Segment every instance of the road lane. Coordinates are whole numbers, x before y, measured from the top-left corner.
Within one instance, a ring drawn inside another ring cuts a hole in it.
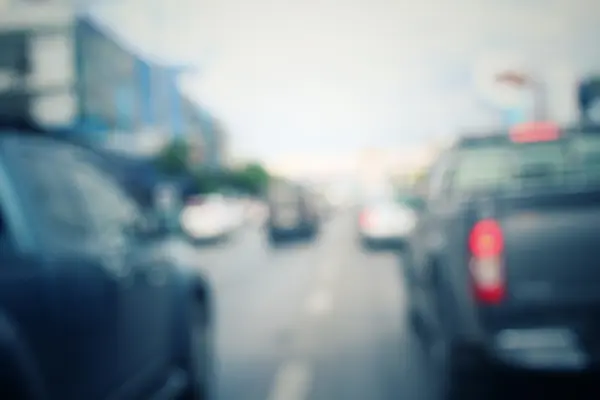
[[[305,398],[318,400],[339,399],[357,400],[366,399],[374,400],[403,398],[428,400],[432,395],[427,382],[421,355],[414,347],[405,325],[405,302],[402,289],[402,277],[399,273],[398,257],[391,253],[364,253],[351,241],[345,256],[339,259],[335,267],[322,265],[320,290],[328,290],[334,304],[327,316],[307,320],[301,333],[303,343],[294,358],[301,359],[310,368],[312,376],[310,395]],[[340,271],[334,279],[329,278],[332,269]]]
[[[311,245],[301,244],[284,249],[270,250],[257,230],[250,230],[225,246],[196,250],[207,272],[213,279],[217,308],[218,400],[365,400],[401,399],[416,400],[434,400],[437,383],[429,371],[423,350],[413,335],[407,322],[404,284],[399,258],[390,252],[367,253],[357,246],[351,218],[343,216],[328,224],[321,238]],[[565,398],[589,398],[589,383],[562,377],[546,378],[520,375],[519,379],[504,382],[498,389],[498,398],[536,398],[544,394],[560,394]]]
[[[295,333],[302,325],[301,315],[305,314],[306,302],[313,288],[318,266],[325,260],[330,259],[338,246],[337,241],[344,236],[340,229],[343,225],[333,223],[328,226],[315,243],[302,243],[279,249],[270,249],[265,243],[264,236],[257,233],[249,239],[254,245],[241,246],[249,252],[245,253],[233,247],[228,252],[238,252],[237,258],[220,263],[218,267],[228,271],[214,273],[214,287],[217,298],[217,319],[218,387],[219,399],[266,400],[280,365],[285,362],[288,351],[293,342]],[[237,264],[224,266],[227,262]],[[288,375],[294,375],[294,368]]]

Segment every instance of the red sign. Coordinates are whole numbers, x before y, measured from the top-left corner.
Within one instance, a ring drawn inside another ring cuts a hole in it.
[[[558,126],[551,122],[529,122],[527,123],[519,124],[513,127],[509,132],[511,140],[518,143],[525,143],[549,141],[553,141],[559,139],[560,135],[560,131]]]

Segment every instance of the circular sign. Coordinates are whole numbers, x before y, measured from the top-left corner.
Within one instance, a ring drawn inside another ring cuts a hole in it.
[[[527,75],[525,65],[517,55],[509,53],[495,53],[483,56],[475,63],[474,72],[474,81],[475,89],[479,95],[487,102],[496,107],[507,108],[517,108],[522,106],[527,103],[528,93],[529,89],[525,83]]]

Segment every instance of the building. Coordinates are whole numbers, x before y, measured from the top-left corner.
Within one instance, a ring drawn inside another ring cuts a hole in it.
[[[77,12],[70,0],[56,0],[47,2],[10,2],[10,8],[0,4],[0,117],[7,118],[12,115],[30,116],[43,125],[76,134],[87,141],[115,150],[143,155],[155,154],[174,138],[184,138],[193,146],[192,162],[214,168],[221,167],[226,157],[228,145],[224,127],[202,106],[184,97],[178,84],[180,73],[189,72],[188,67],[170,65],[148,56],[116,33],[108,25],[88,14]]]
[[[70,0],[56,0],[51,2],[33,2],[15,1],[3,2],[0,6],[0,88],[0,112],[3,118],[16,115],[34,118],[48,126],[62,128],[72,126],[76,115],[76,82],[73,62],[74,54],[75,11]]]
[[[89,16],[82,16],[77,20],[76,31],[78,84],[78,126],[80,131],[112,148],[138,152],[145,154],[157,152],[172,139],[185,134],[182,98],[177,82],[181,68],[163,64],[151,59],[123,41],[107,26]]]
[[[213,117],[212,120],[211,142],[212,146],[209,155],[209,163],[214,167],[221,167],[230,165],[231,161],[229,150],[229,139],[226,127],[223,122]]]
[[[55,0],[44,2],[2,2],[0,10],[0,113],[5,118],[15,115],[32,118],[46,127],[73,132],[89,140],[125,149],[138,149],[147,153],[161,147],[170,135],[184,134],[179,101],[181,97],[177,82],[181,68],[159,63],[144,55],[117,35],[106,25],[84,13],[78,13],[71,0]]]
[[[185,136],[189,147],[189,164],[193,167],[203,167],[206,163],[205,127],[203,125],[199,106],[192,100],[188,97],[183,97],[182,101],[183,119]]]

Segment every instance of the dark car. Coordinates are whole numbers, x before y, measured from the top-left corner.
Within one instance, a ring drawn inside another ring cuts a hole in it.
[[[289,181],[281,180],[276,180],[270,184],[267,197],[268,212],[267,229],[270,242],[276,244],[287,239],[301,238],[308,239],[312,239],[316,237],[319,227],[319,213],[315,197],[311,192],[301,185]]]
[[[500,367],[515,371],[593,371],[600,363],[600,274],[598,268],[600,251],[600,131],[575,129],[561,130],[550,124],[540,123],[519,126],[509,132],[481,137],[464,138],[440,157],[431,172],[425,207],[420,214],[405,265],[413,324],[442,372],[446,398],[462,398],[461,390],[475,390],[470,384],[482,382]],[[476,390],[490,389],[494,386],[481,384]],[[486,394],[479,393],[480,398],[488,398]]]
[[[0,391],[6,399],[128,399],[168,398],[186,400],[208,398],[211,382],[212,334],[210,289],[206,281],[192,269],[176,263],[158,244],[160,240],[138,205],[111,175],[102,170],[92,159],[97,156],[82,147],[47,138],[19,133],[1,133],[0,138]]]

